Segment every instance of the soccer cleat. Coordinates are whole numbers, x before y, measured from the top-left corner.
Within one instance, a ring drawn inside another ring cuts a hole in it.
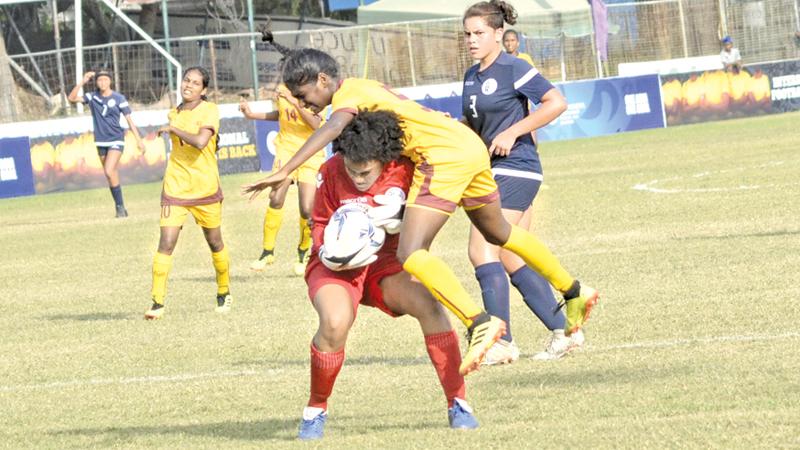
[[[294,263],[293,268],[295,275],[300,276],[304,276],[308,260],[308,250],[302,250],[298,248],[297,250],[298,254],[298,261]]]
[[[453,406],[448,409],[448,417],[450,428],[457,429],[473,429],[478,428],[479,424],[475,417],[474,417],[472,408],[468,405],[466,401],[455,397]]]
[[[568,337],[565,335],[564,330],[554,330],[549,337],[544,351],[538,353],[532,358],[535,360],[546,361],[557,360],[568,354],[574,347],[572,336]],[[582,337],[582,332],[579,329],[573,336],[580,334]]]
[[[164,314],[164,305],[153,301],[153,303],[148,311],[145,312],[144,317],[147,320],[153,320],[162,318]]]
[[[520,353],[519,349],[514,341],[509,342],[501,339],[492,345],[492,347],[487,352],[484,361],[480,364],[487,366],[505,364],[516,362],[519,359]]]
[[[267,265],[273,264],[275,260],[273,250],[262,250],[261,256],[255,261],[250,264],[250,269],[254,271],[263,271]]]
[[[567,337],[576,332],[585,325],[589,318],[592,308],[597,304],[599,296],[598,292],[593,288],[586,286],[581,286],[579,296],[575,298],[566,301],[567,330],[565,330]]]
[[[585,337],[583,331],[580,329],[570,335],[569,338],[572,342],[572,350],[581,350],[585,342]]]
[[[298,440],[317,440],[322,438],[324,433],[324,428],[328,414],[320,408],[306,407],[303,413],[303,417],[300,424],[298,435]]]
[[[120,205],[116,205],[116,218],[124,218],[128,217],[128,213],[124,206]]]
[[[232,304],[232,297],[230,293],[225,293],[223,294],[218,294],[216,298],[217,305],[215,309],[216,313],[226,313],[230,311]]]
[[[478,369],[486,354],[493,344],[501,338],[505,333],[506,327],[505,322],[494,316],[490,316],[486,313],[482,313],[488,320],[484,318],[482,322],[474,322],[468,333],[468,348],[466,353],[459,368],[459,372],[462,376]]]

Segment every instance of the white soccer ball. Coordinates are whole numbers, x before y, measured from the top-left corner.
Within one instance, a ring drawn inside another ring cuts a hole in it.
[[[358,267],[381,248],[385,239],[385,233],[381,228],[374,226],[364,207],[356,204],[348,204],[339,208],[332,216],[324,231],[324,238],[325,256],[328,261],[343,266]]]

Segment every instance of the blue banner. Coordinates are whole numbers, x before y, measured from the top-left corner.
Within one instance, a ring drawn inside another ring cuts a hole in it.
[[[356,9],[360,6],[364,5],[368,5],[378,0],[328,0],[328,7],[329,11],[348,10]]]
[[[0,198],[5,198],[30,195],[35,193],[32,167],[31,163],[30,142],[27,137],[10,138],[0,139]]]
[[[555,84],[567,99],[568,109],[560,117],[547,126],[537,131],[537,138],[542,141],[569,139],[598,136],[622,132],[653,128],[663,128],[665,124],[659,79],[658,75],[643,75],[643,76],[611,78]]]

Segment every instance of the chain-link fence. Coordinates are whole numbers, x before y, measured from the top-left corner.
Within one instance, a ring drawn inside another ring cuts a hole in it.
[[[514,28],[525,36],[524,44],[540,71],[552,81],[583,79],[617,74],[617,64],[719,54],[721,36],[732,35],[746,63],[773,61],[800,57],[800,40],[794,35],[800,28],[797,0],[658,0],[608,5],[609,36],[608,43],[608,60],[599,67],[592,34],[574,36],[567,32],[554,36],[543,36],[537,22],[522,20]],[[344,77],[370,77],[398,87],[461,81],[464,72],[472,63],[465,48],[461,19],[454,19],[311,30],[275,32],[275,41],[290,48],[311,47],[326,51],[338,60]],[[113,70],[116,90],[124,93],[138,109],[166,108],[176,101],[168,90],[167,61],[144,40],[84,47],[85,68],[107,67]],[[185,67],[201,65],[209,69],[212,75],[211,93],[219,101],[234,101],[238,92],[253,88],[250,34],[241,33],[172,39],[169,52]],[[11,58],[37,81],[53,92],[60,91],[56,51],[16,55]],[[279,79],[281,55],[271,46],[257,42],[255,49],[261,99]],[[25,109],[26,119],[40,119],[59,112],[59,99],[46,106],[42,97],[36,97],[39,104]],[[75,51],[67,48],[60,52],[69,91],[75,80]],[[20,87],[30,85],[19,74],[15,74]],[[39,78],[31,59],[40,70],[44,79]],[[566,31],[570,24],[562,24]]]

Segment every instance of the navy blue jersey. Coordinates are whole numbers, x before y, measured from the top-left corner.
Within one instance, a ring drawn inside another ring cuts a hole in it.
[[[129,115],[131,112],[127,99],[121,94],[114,91],[107,97],[102,97],[98,91],[90,92],[84,94],[84,101],[91,110],[93,119],[95,145],[101,147],[124,146],[124,131],[120,124],[120,114]]]
[[[529,114],[528,103],[529,99],[533,104],[541,104],[541,98],[554,86],[527,62],[502,51],[497,59],[485,70],[479,72],[479,63],[473,66],[465,72],[462,97],[462,111],[470,127],[480,135],[487,147],[498,134],[525,118]],[[492,166],[496,176],[500,172],[516,171],[539,174],[537,179],[541,179],[541,166],[535,145],[529,133],[518,137],[508,157],[492,156]]]

